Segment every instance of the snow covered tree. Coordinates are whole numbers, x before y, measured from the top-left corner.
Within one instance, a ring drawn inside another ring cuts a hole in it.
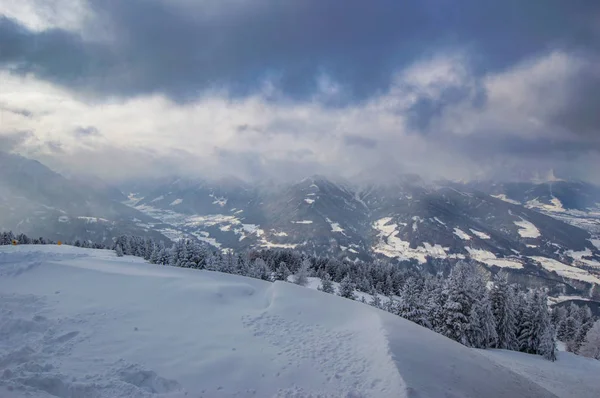
[[[473,276],[473,288],[475,301],[472,306],[467,333],[469,342],[472,347],[481,348],[486,348],[494,346],[497,341],[497,335],[495,318],[493,313],[489,295],[485,283],[480,274]]]
[[[382,301],[375,289],[373,288],[370,293],[372,297],[368,304],[376,308],[382,309]]]
[[[577,348],[577,338],[580,333],[581,326],[581,320],[579,310],[577,306],[572,303],[568,310],[568,315],[564,322],[561,332],[562,341],[566,342],[566,347],[567,351],[572,352],[576,352]]]
[[[421,299],[418,282],[412,277],[408,278],[403,287],[401,292],[400,299],[396,307],[397,315],[420,325],[430,328],[431,326],[428,319],[425,304]]]
[[[306,259],[304,260],[303,260],[300,267],[296,273],[293,278],[294,283],[302,286],[306,286],[308,283],[308,276],[310,264],[310,260]]]
[[[443,320],[440,328],[442,334],[464,345],[469,345],[467,331],[469,327],[472,299],[469,295],[467,287],[469,274],[473,269],[467,262],[459,262],[452,270],[445,288],[446,296],[446,300],[443,307]]]
[[[513,294],[513,290],[509,285],[505,274],[498,273],[495,278],[493,286],[490,292],[490,299],[496,327],[497,342],[496,347],[502,349],[514,350],[518,347],[516,334],[517,330],[516,307]]]
[[[257,258],[253,263],[250,270],[251,275],[247,275],[257,279],[261,279],[267,281],[271,281],[271,273],[267,266],[266,262],[261,258]]]
[[[579,354],[586,357],[595,359],[600,361],[600,319],[593,324],[593,325],[587,333],[585,338],[579,350]]]
[[[544,331],[540,339],[538,353],[547,359],[554,362],[556,359],[556,349],[555,330],[553,325],[549,325]]]
[[[356,296],[354,292],[355,288],[355,284],[352,281],[349,275],[347,274],[342,280],[340,283],[339,290],[339,295],[342,297],[354,300],[356,299]]]
[[[589,330],[593,327],[594,321],[590,308],[586,305],[582,305],[578,310],[580,322],[580,326],[578,331],[573,340],[573,352],[578,353],[581,345],[582,345]]]
[[[327,273],[325,273],[322,278],[320,286],[317,289],[326,293],[335,294],[335,289],[331,279],[331,276]]]
[[[275,280],[283,281],[287,281],[289,276],[291,275],[291,272],[288,267],[286,263],[282,261],[277,268],[275,272]]]
[[[124,255],[124,253],[122,248],[120,244],[117,244],[115,248],[115,252],[118,257],[123,257]]]

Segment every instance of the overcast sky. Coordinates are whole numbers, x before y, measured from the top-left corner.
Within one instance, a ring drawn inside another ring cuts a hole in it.
[[[587,0],[169,0],[0,0],[0,150],[14,151],[43,161],[57,169],[71,173],[92,172],[108,180],[168,173],[198,175],[233,174],[246,179],[299,178],[316,173],[347,176],[384,177],[397,172],[415,172],[428,177],[465,178],[526,178],[532,169],[544,173],[553,168],[557,174],[600,182],[600,61],[600,0]]]

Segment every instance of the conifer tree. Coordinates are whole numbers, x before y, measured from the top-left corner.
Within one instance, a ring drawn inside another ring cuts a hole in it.
[[[354,284],[350,278],[351,277],[347,274],[342,280],[340,283],[339,290],[339,295],[342,297],[354,300],[356,299],[356,296],[354,292],[355,288]]]
[[[493,287],[490,292],[490,298],[492,310],[495,319],[497,342],[495,346],[501,349],[515,350],[518,346],[516,337],[517,329],[516,308],[513,293],[504,274],[498,273],[495,278]]]
[[[321,284],[317,289],[326,293],[335,294],[335,289],[332,282],[331,277],[328,273],[325,273],[321,280]]]

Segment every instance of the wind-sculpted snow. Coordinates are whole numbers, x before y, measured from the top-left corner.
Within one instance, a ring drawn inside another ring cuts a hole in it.
[[[129,256],[117,258],[113,252],[61,246],[28,246],[0,247],[0,397],[56,397],[289,397],[522,397],[585,396],[585,385],[580,386],[581,395],[560,395],[560,375],[569,373],[559,362],[547,364],[557,370],[551,393],[537,378],[520,375],[528,369],[513,371],[471,349],[398,317],[363,304],[285,282],[269,282],[213,272],[153,265]]]

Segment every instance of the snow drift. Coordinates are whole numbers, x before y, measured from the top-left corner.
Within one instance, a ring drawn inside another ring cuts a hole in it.
[[[118,258],[110,251],[58,246],[29,246],[0,247],[0,397],[252,397],[507,397],[600,396],[600,385],[596,377],[600,372],[600,362],[562,354],[557,363],[546,362],[541,357],[501,351],[481,351],[470,349],[403,319],[360,303],[283,282],[271,283],[243,277],[212,272],[151,265],[132,257]],[[544,362],[538,367],[530,365],[536,361]],[[568,389],[571,383],[578,384],[574,390]]]

